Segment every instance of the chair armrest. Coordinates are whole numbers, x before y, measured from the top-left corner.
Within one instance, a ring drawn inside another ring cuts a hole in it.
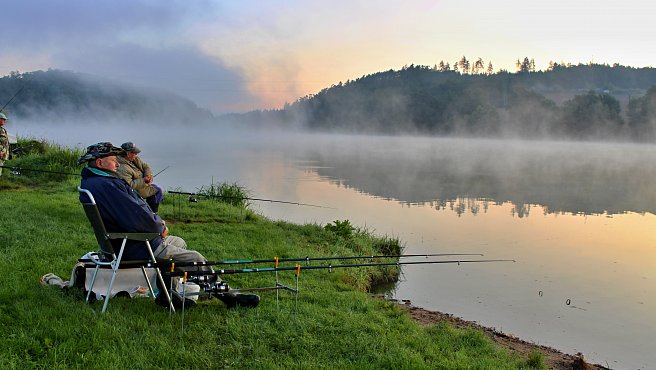
[[[129,261],[122,261],[118,267],[120,269],[129,269],[141,267],[152,268],[154,267],[154,263],[149,260],[133,260]],[[111,262],[101,262],[96,260],[90,259],[78,259],[78,262],[82,263],[85,268],[94,268],[99,265],[103,268],[111,268]]]
[[[158,233],[120,233],[114,232],[116,233],[107,233],[107,237],[110,239],[125,239],[141,241],[146,241],[151,240],[156,237],[161,235]]]

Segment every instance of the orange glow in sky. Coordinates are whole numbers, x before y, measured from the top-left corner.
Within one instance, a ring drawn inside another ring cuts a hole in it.
[[[40,2],[39,6],[20,0],[8,0],[3,3],[5,13],[13,16],[3,19],[4,40],[12,40],[12,47],[3,47],[0,56],[0,74],[7,75],[11,71],[46,70],[50,68],[72,70],[169,90],[193,100],[200,106],[219,112],[274,108],[330,86],[369,74],[414,64],[432,66],[442,61],[452,64],[464,56],[473,61],[482,58],[486,65],[491,62],[495,71],[502,69],[514,72],[516,59],[533,58],[537,69],[546,69],[550,61],[576,64],[594,62],[638,67],[653,66],[656,53],[650,46],[656,30],[652,18],[656,11],[656,3],[637,0],[614,2],[588,0],[536,2],[514,0],[499,2],[476,0],[465,2],[416,0],[283,1],[254,0],[203,2],[155,2],[143,0],[109,2],[100,7],[82,1]]]

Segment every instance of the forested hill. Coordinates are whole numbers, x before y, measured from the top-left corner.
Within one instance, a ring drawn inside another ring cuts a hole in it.
[[[214,117],[208,110],[199,108],[188,99],[169,93],[130,85],[75,72],[58,70],[49,70],[24,73],[13,73],[0,79],[0,104],[4,105],[16,96],[4,110],[13,119],[22,119],[46,123],[63,123],[69,120],[83,120],[97,122],[112,122],[123,121],[165,124],[194,124],[214,121]]]
[[[114,122],[123,121],[162,125],[197,125],[205,123],[229,122],[250,127],[301,128],[317,131],[332,131],[385,134],[448,135],[490,137],[601,139],[656,141],[656,69],[591,64],[572,66],[555,65],[547,72],[525,69],[517,73],[502,72],[488,74],[468,73],[442,68],[411,65],[400,70],[391,70],[372,74],[326,88],[316,94],[303,97],[279,110],[258,111],[220,116],[218,120],[207,110],[198,107],[188,99],[169,93],[125,84],[75,72],[56,70],[16,73],[0,78],[0,103],[4,104],[19,92],[4,111],[11,117],[46,123],[72,121]]]
[[[509,73],[505,71],[492,74],[464,74],[457,71],[419,66],[412,66],[364,76],[356,80],[339,84],[302,98],[280,110],[251,112],[238,118],[243,122],[277,122],[283,125],[298,126],[321,131],[337,130],[350,132],[395,134],[402,133],[435,135],[572,138],[577,139],[629,139],[656,140],[656,72],[656,68],[593,65],[555,66],[548,71]]]

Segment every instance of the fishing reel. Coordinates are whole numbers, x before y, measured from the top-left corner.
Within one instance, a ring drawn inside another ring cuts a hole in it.
[[[225,293],[229,291],[230,289],[227,282],[223,281],[222,281],[215,283],[211,288],[211,292],[214,293]]]
[[[198,285],[202,287],[205,292],[210,293],[225,293],[231,290],[226,281],[217,281],[214,276],[204,276],[206,277],[201,277],[194,282]]]

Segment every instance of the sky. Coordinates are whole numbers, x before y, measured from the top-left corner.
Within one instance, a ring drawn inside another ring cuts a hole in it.
[[[594,62],[639,67],[656,67],[656,51],[654,47],[656,2],[635,0],[616,1],[556,0],[541,2],[511,0],[498,2],[475,0],[459,3],[455,1],[366,0],[185,0],[3,0],[0,45],[0,76],[6,76],[12,71],[26,72],[51,69],[70,70],[161,89],[181,95],[216,113],[243,112],[258,109],[282,108],[284,104],[333,85],[374,73],[413,64],[432,66],[442,61],[452,64],[464,56],[473,61],[482,58],[486,66],[490,61],[495,70],[504,69],[514,72],[516,59],[535,59],[536,69],[546,69],[550,61],[577,64]]]

